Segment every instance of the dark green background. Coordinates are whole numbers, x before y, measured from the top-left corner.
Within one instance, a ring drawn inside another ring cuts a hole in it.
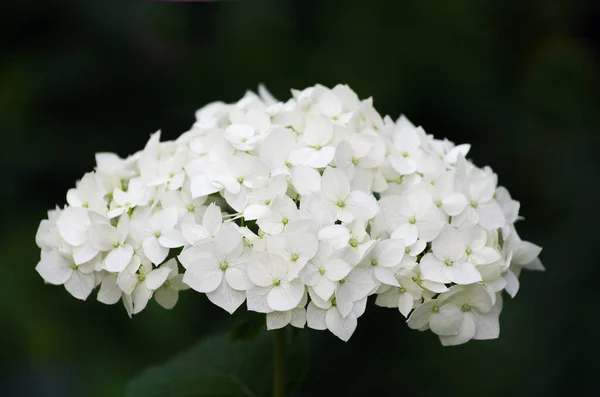
[[[313,367],[299,395],[514,396],[564,396],[577,389],[581,395],[595,395],[599,365],[598,231],[599,221],[599,45],[598,10],[593,1],[437,1],[391,2],[243,1],[214,4],[161,4],[144,1],[14,1],[1,4],[0,103],[0,154],[2,218],[0,224],[0,396],[121,396],[127,380],[148,364],[161,362],[206,334],[228,327],[232,319],[198,293],[187,292],[173,312],[162,310],[155,303],[131,321],[121,306],[103,306],[92,295],[87,303],[75,300],[61,287],[45,286],[34,269],[40,254],[34,243],[35,231],[47,208],[65,203],[65,193],[94,163],[94,152],[110,150],[124,156],[141,148],[151,132],[161,128],[165,138],[173,139],[192,124],[195,110],[210,100],[234,101],[263,81],[277,98],[288,98],[288,88],[347,82],[362,97],[374,96],[376,109],[395,118],[402,112],[435,136],[473,144],[470,156],[479,165],[490,165],[521,205],[521,213],[528,219],[518,227],[523,238],[544,246],[542,257],[547,273],[524,273],[520,295],[505,302],[500,339],[443,349],[434,335],[409,330],[398,312],[370,305],[351,340],[345,344],[328,333],[310,331]]]

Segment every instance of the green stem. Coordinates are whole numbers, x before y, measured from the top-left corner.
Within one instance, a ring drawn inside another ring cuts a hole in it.
[[[285,375],[285,328],[274,330],[274,356],[273,391],[273,397],[284,397]]]

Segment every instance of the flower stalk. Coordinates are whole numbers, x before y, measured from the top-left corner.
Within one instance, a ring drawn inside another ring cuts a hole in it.
[[[273,390],[273,397],[284,397],[285,377],[285,328],[274,330],[274,355]]]

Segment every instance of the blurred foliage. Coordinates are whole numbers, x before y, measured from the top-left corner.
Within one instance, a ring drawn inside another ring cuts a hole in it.
[[[545,247],[542,256],[548,272],[523,275],[520,295],[505,303],[500,340],[443,349],[433,335],[408,330],[400,313],[370,306],[351,340],[345,344],[329,334],[311,331],[312,368],[299,395],[368,395],[398,393],[409,395],[567,396],[575,387],[586,396],[596,393],[594,379],[600,351],[595,340],[600,324],[592,309],[598,306],[596,287],[600,265],[595,249],[598,220],[596,208],[600,111],[598,2],[592,1],[516,0],[443,2],[432,0],[384,2],[251,1],[187,4],[124,1],[26,0],[1,3],[0,116],[3,220],[0,224],[0,246],[3,281],[0,291],[0,396],[121,396],[127,380],[149,364],[163,362],[202,337],[230,327],[235,320],[199,294],[186,292],[173,312],[153,305],[130,321],[122,307],[74,300],[61,287],[45,286],[33,268],[40,257],[33,236],[47,209],[64,203],[67,189],[94,165],[94,152],[111,151],[124,156],[141,148],[150,134],[160,127],[166,140],[174,138],[193,123],[195,109],[212,100],[234,101],[263,81],[277,98],[288,98],[289,89],[321,84],[349,83],[362,98],[373,96],[380,112],[395,117],[402,113],[434,135],[473,144],[470,156],[479,165],[489,164],[518,201],[527,221],[519,225],[520,235]]]
[[[272,333],[262,333],[261,337],[250,342],[232,342],[223,334],[205,338],[186,352],[170,360],[166,364],[148,369],[128,384],[127,397],[210,397],[214,396],[231,397],[268,397],[273,394],[272,387],[273,359],[274,342]],[[299,387],[307,373],[309,360],[308,341],[308,333],[288,328],[281,331],[287,337],[283,344],[286,368],[284,387],[288,396],[292,395]]]

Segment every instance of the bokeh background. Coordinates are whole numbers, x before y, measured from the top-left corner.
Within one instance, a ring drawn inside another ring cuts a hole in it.
[[[209,333],[228,328],[232,319],[197,293],[184,293],[174,311],[165,311],[154,304],[131,321],[121,306],[103,306],[92,295],[87,303],[75,300],[60,287],[46,286],[34,270],[40,254],[33,241],[37,226],[48,208],[64,204],[66,191],[94,164],[94,152],[111,151],[124,156],[141,148],[151,133],[160,128],[168,140],[176,137],[193,123],[195,109],[212,100],[234,101],[262,81],[277,98],[288,98],[289,90],[319,83],[332,86],[340,82],[350,84],[362,98],[373,96],[377,110],[394,118],[402,112],[436,136],[473,144],[470,156],[478,165],[490,165],[520,204],[526,221],[518,225],[522,237],[542,245],[546,273],[524,273],[521,291],[514,300],[506,299],[500,339],[443,349],[434,335],[409,330],[398,312],[372,306],[360,320],[356,333],[346,345],[328,333],[311,332],[312,368],[299,396],[337,395],[342,396],[394,395],[417,396],[564,396],[577,389],[581,395],[595,395],[600,364],[598,270],[600,101],[599,76],[600,12],[596,1],[398,1],[394,2],[244,1],[188,4],[154,3],[147,1],[48,1],[20,0],[0,4],[2,49],[0,57],[0,207],[0,396],[122,396],[127,381],[147,365],[163,361]]]

